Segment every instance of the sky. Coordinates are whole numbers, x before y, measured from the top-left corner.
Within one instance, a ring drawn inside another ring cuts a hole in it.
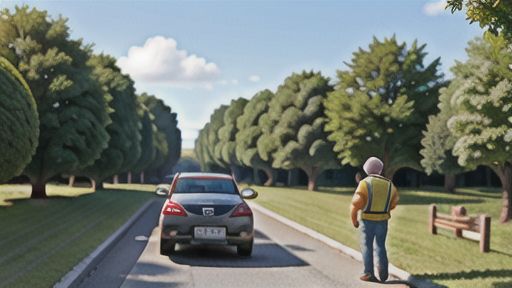
[[[274,92],[293,73],[312,70],[330,78],[333,84],[337,81],[336,70],[347,71],[353,55],[360,48],[367,51],[375,36],[380,41],[394,36],[399,43],[405,42],[409,48],[416,39],[419,45],[426,44],[425,66],[440,57],[442,62],[439,73],[444,73],[447,80],[451,78],[450,68],[456,60],[465,62],[467,42],[483,34],[483,30],[476,24],[468,24],[464,10],[454,14],[444,9],[447,1],[421,1],[417,0],[387,1],[346,1],[342,0],[322,1],[163,1],[71,1],[0,1],[0,9],[6,8],[13,12],[15,6],[27,5],[38,10],[46,10],[51,18],[67,17],[72,39],[82,38],[85,44],[94,44],[94,53],[108,54],[116,58],[119,67],[134,80],[137,93],[145,92],[161,99],[177,114],[178,126],[182,133],[182,148],[193,149],[198,133],[210,119],[214,110],[240,97],[251,99],[257,92],[268,89]]]

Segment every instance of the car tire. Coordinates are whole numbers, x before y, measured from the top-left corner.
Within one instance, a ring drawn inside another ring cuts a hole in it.
[[[253,239],[251,239],[251,240],[249,243],[243,244],[237,246],[237,254],[241,256],[251,256],[253,248]]]
[[[176,244],[175,242],[164,239],[161,239],[160,242],[160,254],[163,255],[169,255],[175,252],[175,248]]]

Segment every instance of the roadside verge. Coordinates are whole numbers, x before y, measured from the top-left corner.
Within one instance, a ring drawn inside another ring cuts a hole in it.
[[[332,239],[309,228],[293,221],[278,214],[254,202],[249,202],[250,207],[291,227],[345,254],[358,261],[362,262],[363,260],[361,252],[346,246]],[[408,282],[419,288],[436,288],[443,287],[445,286],[440,286],[428,280],[419,280],[414,278],[411,274],[406,271],[396,267],[389,262],[389,271],[390,275],[394,275],[395,277]]]
[[[59,281],[52,287],[57,288],[77,287],[89,274],[105,257],[116,244],[126,233],[129,229],[139,218],[154,202],[158,200],[157,198],[152,198],[145,203],[130,219],[88,256],[78,264]]]

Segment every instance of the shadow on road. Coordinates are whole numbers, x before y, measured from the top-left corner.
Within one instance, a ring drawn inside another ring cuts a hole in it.
[[[289,252],[281,246],[273,242],[264,234],[256,230],[255,233],[255,242],[253,248],[253,252],[251,257],[243,257],[238,255],[234,246],[202,245],[178,245],[177,251],[173,254],[169,256],[170,260],[177,264],[206,267],[242,267],[247,268],[251,267],[258,268],[283,267],[306,266],[310,265]]]

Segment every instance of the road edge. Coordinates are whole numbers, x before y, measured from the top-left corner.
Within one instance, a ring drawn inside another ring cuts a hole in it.
[[[129,229],[146,210],[158,199],[152,198],[147,201],[134,215],[113,234],[78,264],[69,272],[60,279],[52,288],[60,288],[77,287],[87,276],[105,257],[122,237],[126,234]]]
[[[274,212],[254,202],[249,202],[250,207],[260,212],[281,222],[286,225],[303,233],[343,253],[360,262],[363,262],[362,253],[345,245],[337,241],[289,219]],[[409,282],[419,288],[429,288],[442,287],[428,280],[420,280],[416,279],[408,272],[397,267],[390,263],[389,264],[389,273],[402,280]]]

